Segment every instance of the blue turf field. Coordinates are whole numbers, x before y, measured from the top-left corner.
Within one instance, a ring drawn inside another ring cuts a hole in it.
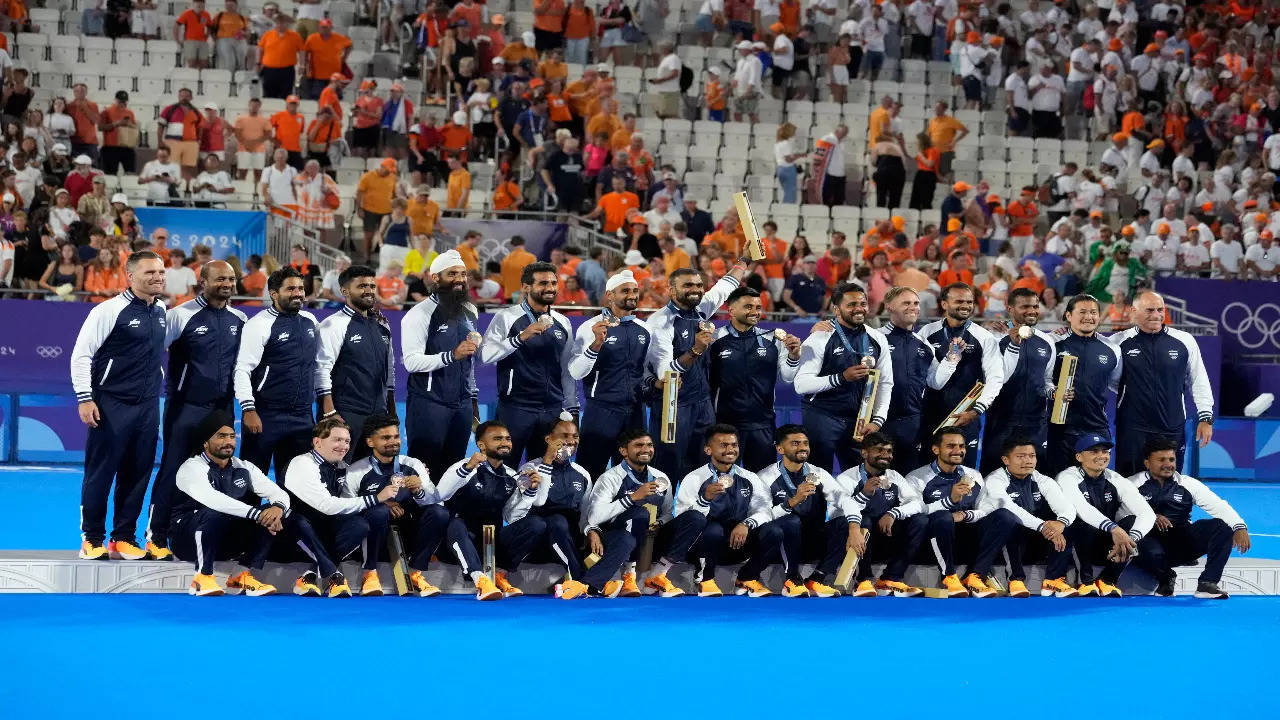
[[[744,598],[562,602],[539,596],[482,604],[466,597],[327,600],[284,597],[203,599],[153,595],[0,595],[0,630],[5,643],[0,673],[0,718],[170,718],[228,714],[268,718],[386,717],[397,714],[497,717],[691,717],[831,713],[836,717],[870,712],[905,717],[1086,713],[1107,718],[1275,718],[1273,657],[1280,644],[1280,598],[1237,598],[1224,602],[1134,597],[1118,601],[749,600]],[[0,500],[9,511],[0,529],[0,548],[74,549],[80,476],[75,470],[0,470]],[[1216,484],[1215,488],[1239,509],[1255,534],[1253,556],[1280,557],[1280,488]]]

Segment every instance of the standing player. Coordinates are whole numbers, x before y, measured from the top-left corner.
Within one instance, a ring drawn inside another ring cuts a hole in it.
[[[1068,302],[1065,316],[1070,329],[1069,334],[1058,339],[1055,345],[1057,355],[1051,375],[1055,383],[1059,376],[1063,355],[1070,354],[1077,358],[1075,377],[1064,424],[1052,424],[1049,429],[1046,474],[1055,476],[1075,464],[1076,446],[1080,438],[1093,435],[1109,437],[1110,422],[1106,410],[1108,392],[1115,389],[1121,376],[1123,359],[1119,349],[1099,336],[1096,331],[1101,322],[1100,306],[1096,298],[1086,294],[1078,294]]]
[[[880,383],[871,420],[865,431],[874,432],[884,423],[893,391],[893,370],[888,343],[881,331],[865,326],[868,309],[867,295],[862,287],[853,283],[842,283],[833,290],[830,302],[836,316],[830,331],[814,331],[803,343],[800,363],[795,379],[795,390],[802,396],[803,422],[812,447],[811,456],[813,463],[831,472],[837,457],[842,470],[853,466],[859,462],[851,438],[869,371],[875,367],[880,373]]]
[[[175,483],[180,493],[174,507],[172,527],[173,546],[178,557],[195,562],[196,574],[189,590],[190,594],[202,596],[221,595],[224,591],[213,576],[213,564],[216,559],[244,556],[244,570],[228,579],[227,589],[255,596],[275,594],[276,588],[255,578],[252,571],[262,571],[273,543],[281,532],[287,533],[309,553],[331,565],[311,527],[298,513],[290,513],[290,496],[255,466],[234,457],[236,442],[233,416],[224,409],[210,411],[187,435],[200,441],[203,452],[187,459],[178,470]],[[318,594],[314,579],[303,575],[295,586],[298,593]]]
[[[836,481],[844,491],[851,494],[859,511],[857,526],[851,524],[848,545],[861,557],[854,596],[891,595],[898,597],[917,597],[924,591],[904,583],[908,566],[924,539],[928,528],[928,520],[920,494],[902,475],[893,470],[895,446],[894,440],[880,431],[864,436],[861,447],[864,463],[841,474]],[[872,571],[871,564],[884,561],[885,567],[879,579],[871,583]],[[870,532],[864,540],[861,532],[862,528]],[[826,572],[829,578],[834,566]]]
[[[1071,559],[1071,549],[1065,531],[1075,521],[1076,511],[1055,481],[1037,471],[1037,446],[1030,437],[1013,436],[1006,439],[1000,451],[1004,467],[986,476],[986,489],[1016,517],[1022,528],[1015,528],[1005,546],[1009,570],[1008,594],[1012,597],[1029,597],[1024,562],[1033,562],[1042,558],[1047,559],[1045,577],[1041,587],[1041,596],[1076,597],[1077,589],[1066,582],[1066,572]],[[992,445],[983,449],[996,450]]]
[[[523,591],[509,582],[507,577],[546,536],[547,521],[530,513],[538,494],[538,487],[543,479],[539,473],[520,474],[503,463],[511,456],[511,439],[508,429],[498,421],[486,421],[478,426],[476,432],[477,453],[447,468],[438,485],[439,494],[452,516],[446,531],[446,544],[460,564],[463,575],[469,577],[476,586],[478,600],[493,600],[523,595]],[[484,525],[495,525],[496,585],[485,574],[476,546]]]
[[[169,310],[166,317],[166,341],[169,356],[164,423],[164,447],[161,465],[152,488],[146,547],[150,559],[169,560],[174,556],[168,548],[173,489],[178,468],[190,458],[193,447],[202,440],[191,433],[214,409],[231,413],[234,400],[233,377],[245,314],[227,304],[236,291],[237,278],[234,269],[225,261],[211,261],[202,265],[200,271],[202,290],[196,298]]]
[[[473,421],[478,415],[473,357],[480,345],[480,336],[475,330],[476,309],[468,301],[466,266],[457,250],[449,250],[436,257],[428,268],[434,292],[404,314],[401,323],[403,364],[410,374],[406,424],[409,441],[409,454],[425,463],[436,478],[441,478],[445,469],[464,457]]]
[[[654,452],[654,441],[645,429],[635,428],[622,431],[616,442],[621,459],[597,479],[585,501],[582,520],[586,529],[588,549],[600,558],[579,580],[565,582],[560,589],[561,599],[572,599],[586,595],[635,597],[641,594],[637,581],[637,562],[649,530],[650,514],[646,506],[652,506],[659,525],[671,521],[673,502],[672,484],[666,474],[650,466]],[[662,574],[650,578],[648,583],[665,598],[685,594]],[[612,579],[621,570],[621,581]]]
[[[666,372],[675,372],[679,385],[675,443],[658,442],[654,462],[677,477],[682,477],[702,462],[701,442],[708,428],[716,422],[711,396],[706,352],[715,338],[714,326],[710,319],[738,285],[747,267],[741,260],[709,290],[705,290],[702,273],[684,267],[669,274],[671,300],[646,320],[652,334],[646,365],[646,380],[656,391],[650,405],[650,429],[654,436],[660,436],[662,421],[662,393]]]
[[[397,496],[397,488],[389,484],[375,494],[356,496],[347,480],[347,466],[343,460],[347,455],[351,439],[350,431],[341,420],[331,417],[316,424],[313,431],[312,450],[293,459],[285,471],[284,488],[295,501],[292,507],[307,518],[330,557],[340,562],[359,548],[363,554],[361,596],[377,596],[382,594],[382,586],[377,573],[378,550],[385,544],[391,515],[388,504]],[[328,597],[350,597],[351,593],[345,577],[318,552],[313,558],[326,578]]]
[[[1012,513],[998,506],[998,497],[985,488],[982,476],[974,469],[963,465],[967,448],[963,428],[943,427],[935,433],[931,446],[936,460],[912,472],[905,479],[921,493],[928,518],[928,535],[943,575],[942,585],[951,597],[993,597],[997,592],[986,583],[996,556],[1005,545],[1018,522]],[[958,579],[956,555],[973,555],[963,582]]]
[[[318,338],[317,321],[312,314],[301,309],[306,293],[303,276],[290,265],[271,273],[266,284],[273,305],[252,317],[244,325],[234,373],[234,391],[242,409],[242,424],[245,434],[240,456],[267,474],[274,463],[277,478],[295,456],[306,453],[312,442],[314,395]]]
[[[1008,304],[1010,322],[1006,331],[998,336],[998,347],[1003,359],[1004,384],[1001,392],[992,403],[986,418],[979,469],[986,476],[1001,467],[1002,458],[998,454],[1008,438],[1026,436],[1034,442],[1038,453],[1044,454],[1047,447],[1049,402],[1046,396],[1053,394],[1053,380],[1050,375],[1054,361],[1054,339],[1047,334],[1035,329],[1040,313],[1040,301],[1035,292],[1027,288],[1017,288],[1009,293]]]
[[[605,308],[601,314],[581,324],[576,333],[572,357],[569,366],[572,377],[583,382],[582,446],[577,459],[591,475],[599,477],[611,460],[616,464],[620,458],[613,443],[623,430],[644,425],[644,407],[642,401],[644,370],[651,334],[647,324],[634,316],[640,294],[639,287],[631,272],[626,269],[610,277],[605,286]]]
[[[785,512],[773,522],[783,533],[781,558],[785,575],[783,595],[789,597],[837,597],[840,591],[823,583],[823,577],[835,571],[855,533],[857,508],[852,501],[853,493],[840,494],[832,476],[821,468],[808,464],[810,445],[803,425],[787,424],[778,428],[775,437],[776,451],[782,459],[760,470],[759,478],[768,489],[775,507]],[[821,559],[807,580],[801,579],[800,564],[815,559]]]
[[[886,421],[879,431],[893,440],[894,446],[892,456],[894,469],[900,473],[909,472],[923,464],[921,430],[924,395],[940,365],[929,343],[915,330],[920,314],[920,301],[918,293],[910,287],[896,286],[886,292],[884,304],[888,311],[890,326],[886,336],[891,352],[894,382]]]
[[[1173,596],[1176,576],[1173,566],[1195,563],[1201,556],[1207,556],[1207,562],[1198,579],[1195,597],[1206,599],[1224,599],[1229,596],[1218,585],[1233,545],[1243,554],[1250,548],[1251,542],[1245,522],[1233,508],[1200,481],[1176,472],[1178,443],[1170,439],[1153,439],[1146,446],[1145,471],[1130,478],[1155,514],[1155,534],[1149,535],[1137,562],[1154,575],[1159,583],[1156,595]],[[1193,507],[1198,507],[1212,516],[1192,522],[1190,518]]]
[[[358,497],[376,496],[389,486],[395,485],[399,491],[386,503],[391,522],[401,528],[409,552],[405,562],[409,570],[408,585],[421,597],[440,595],[440,590],[428,582],[423,575],[442,540],[449,520],[449,513],[442,504],[425,466],[419,460],[399,453],[402,447],[398,418],[388,414],[374,414],[366,418],[361,438],[369,454],[348,468],[345,481],[351,495]],[[381,547],[370,545],[367,551],[375,557],[380,554]]]
[[[530,460],[541,457],[546,448],[544,439],[565,409],[577,410],[576,381],[569,372],[573,332],[569,319],[551,308],[557,296],[559,284],[556,266],[545,262],[535,262],[524,266],[521,277],[522,302],[518,305],[504,308],[494,313],[479,354],[481,363],[497,364],[498,388],[497,418],[509,427],[512,437],[512,460],[518,463],[526,454]]]
[[[322,418],[338,417],[356,432],[361,432],[366,418],[374,414],[395,413],[395,374],[391,331],[386,319],[378,309],[378,291],[373,268],[358,265],[348,267],[339,275],[338,282],[346,302],[342,309],[326,318],[319,326],[320,338],[317,366],[317,392],[320,397]],[[347,460],[362,458],[368,454],[370,446],[363,442],[353,442]]]
[[[79,558],[94,560],[116,559],[141,560],[148,553],[136,543],[136,522],[142,506],[156,450],[159,421],[159,397],[166,330],[165,307],[157,298],[164,290],[164,262],[150,250],[132,253],[125,266],[130,288],[92,308],[80,330],[71,356],[71,380],[77,398],[79,419],[89,427],[85,448],[85,468],[80,505],[82,540]],[[109,545],[104,544],[107,504],[113,480],[115,484],[113,523]]]
[[[781,549],[783,530],[771,521],[788,514],[787,504],[772,505],[769,489],[756,475],[735,465],[739,453],[736,432],[732,426],[716,424],[707,430],[704,449],[711,462],[687,474],[681,482],[676,499],[674,520],[663,528],[666,538],[659,538],[659,545],[665,548],[662,558],[654,563],[656,574],[645,582],[646,590],[669,594],[671,584],[667,578],[670,567],[690,556],[698,560],[695,575],[699,597],[719,597],[723,594],[715,581],[715,572],[721,562],[743,564],[738,570],[734,594],[764,597],[773,593],[759,581],[760,573]],[[802,589],[794,585],[789,594],[794,597]]]
[[[1108,468],[1113,444],[1105,435],[1092,434],[1079,437],[1075,445],[1077,465],[1062,471],[1055,479],[1076,510],[1076,519],[1066,532],[1077,558],[1080,583],[1078,594],[1083,596],[1121,597],[1121,591],[1115,584],[1128,562],[1139,548],[1143,554],[1153,552],[1145,538],[1155,523],[1154,512],[1133,483]],[[1095,564],[1106,563],[1100,575],[1095,573]]]
[[[759,292],[749,287],[739,287],[729,294],[727,302],[731,321],[717,332],[717,338],[709,348],[709,385],[717,422],[734,425],[741,441],[742,463],[747,469],[757,472],[775,461],[774,430],[776,423],[774,408],[776,383],[779,378],[788,383],[793,382],[799,365],[801,342],[797,337],[787,334],[779,340],[772,331],[759,328],[758,324],[763,311]]]
[[[579,444],[579,434],[577,426],[569,413],[565,411],[540,444],[545,447],[538,470],[545,480],[538,485],[538,495],[532,513],[545,520],[547,527],[546,536],[553,559],[565,565],[568,574],[575,579],[581,579],[586,572],[579,551],[583,544],[582,524],[584,507],[592,489],[592,479],[583,467],[572,461]]]
[[[975,304],[975,291],[970,285],[959,282],[944,287],[939,295],[940,306],[944,314],[944,319],[930,323],[920,330],[920,335],[933,346],[935,359],[942,361],[937,380],[925,394],[922,432],[922,438],[933,438],[935,428],[946,419],[979,381],[983,383],[983,389],[971,407],[954,420],[954,426],[959,427],[976,459],[981,417],[999,394],[1004,380],[1004,370],[997,339],[989,331],[971,322]]]
[[[1145,447],[1153,440],[1170,440],[1176,443],[1176,467],[1183,467],[1186,417],[1183,393],[1189,390],[1197,412],[1196,438],[1202,448],[1212,437],[1214,401],[1209,379],[1196,339],[1187,332],[1164,326],[1166,308],[1162,296],[1150,290],[1139,293],[1133,303],[1137,325],[1107,339],[1118,348],[1124,362],[1118,385],[1116,417],[1116,470],[1126,476],[1139,472],[1144,460]]]

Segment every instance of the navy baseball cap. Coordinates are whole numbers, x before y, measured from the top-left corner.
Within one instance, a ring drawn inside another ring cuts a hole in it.
[[[1075,452],[1083,452],[1101,446],[1109,449],[1114,447],[1114,443],[1106,436],[1098,434],[1088,434],[1079,438],[1074,447]]]

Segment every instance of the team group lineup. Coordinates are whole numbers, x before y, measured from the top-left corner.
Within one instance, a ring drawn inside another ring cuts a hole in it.
[[[853,282],[832,290],[833,316],[816,324],[806,338],[760,327],[760,294],[740,283],[749,268],[745,258],[709,289],[696,271],[671,273],[672,302],[642,320],[635,316],[640,289],[628,270],[608,279],[603,311],[576,328],[552,307],[560,283],[554,265],[537,261],[523,269],[521,303],[496,312],[481,336],[461,255],[445,251],[429,265],[432,294],[403,314],[399,357],[409,375],[403,443],[395,403],[395,353],[390,326],[379,310],[374,269],[353,265],[338,278],[347,304],[322,322],[303,309],[304,278],[287,266],[267,280],[271,305],[250,318],[231,305],[236,271],[220,260],[202,265],[200,295],[170,310],[156,298],[164,289],[164,263],[143,250],[128,259],[129,291],[94,306],[79,333],[71,359],[71,377],[88,434],[81,502],[82,559],[183,559],[195,563],[192,595],[275,593],[253,574],[271,561],[310,563],[292,589],[298,595],[342,597],[353,593],[337,563],[359,557],[359,595],[382,595],[378,559],[391,558],[400,594],[439,595],[423,573],[435,562],[457,564],[482,601],[521,595],[514,576],[525,560],[565,566],[557,597],[720,596],[716,567],[740,563],[731,593],[752,596],[1030,597],[1026,565],[1045,564],[1042,597],[1120,596],[1116,579],[1131,561],[1156,577],[1156,595],[1173,595],[1176,567],[1206,557],[1195,596],[1226,598],[1218,584],[1232,548],[1247,552],[1251,541],[1242,517],[1201,482],[1180,473],[1185,447],[1184,393],[1191,395],[1200,445],[1212,436],[1213,394],[1194,338],[1165,324],[1164,301],[1153,291],[1135,297],[1137,327],[1102,338],[1098,300],[1077,294],[1066,307],[1067,331],[1053,336],[1036,329],[1041,306],[1033,291],[1010,292],[1008,321],[989,328],[974,322],[974,288],[958,282],[939,294],[943,319],[919,326],[920,298],[905,286],[887,293],[888,324],[869,327],[867,294]],[[495,418],[479,424],[475,363],[497,365]],[[802,402],[802,423],[777,426],[774,405],[777,382],[792,383]],[[163,449],[141,548],[135,534],[163,425]],[[905,581],[911,563],[940,567],[940,588],[915,588]],[[692,563],[695,588],[680,588],[669,576],[673,564]],[[213,562],[230,558],[244,566],[221,586]],[[777,563],[786,577],[780,589],[766,586],[761,573]],[[105,516],[114,483],[113,525],[108,535]],[[1007,568],[1007,585],[991,572],[999,558]],[[1115,440],[1106,407],[1115,392]],[[232,409],[243,411],[238,437]]]

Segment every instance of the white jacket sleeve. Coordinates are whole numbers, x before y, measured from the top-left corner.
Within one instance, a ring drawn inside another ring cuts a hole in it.
[[[1123,509],[1134,515],[1135,519],[1133,526],[1129,531],[1130,536],[1136,541],[1141,539],[1152,530],[1155,520],[1155,513],[1140,492],[1135,484],[1122,476],[1108,471],[1112,484],[1116,489]]]
[[[478,469],[467,469],[465,460],[461,460],[446,469],[436,486],[439,502],[446,502],[475,475]]]
[[[180,466],[176,475],[175,484],[178,489],[209,509],[231,516],[252,519],[256,518],[256,508],[220,492],[210,485],[208,478],[209,465],[199,457],[189,459]]]
[[[1075,520],[1077,516],[1076,508],[1067,497],[1058,483],[1044,475],[1036,473],[1033,477],[1044,498],[1054,513],[1056,520],[1060,522],[1065,526],[1070,526]]]
[[[598,354],[590,348],[594,341],[594,335],[593,328],[596,323],[604,321],[599,315],[582,323],[574,336],[573,348],[568,366],[570,376],[575,380],[583,380],[593,369]]]
[[[1004,383],[1004,369],[996,338],[989,332],[974,326],[971,331],[978,335],[982,353],[982,364],[984,376],[983,389],[973,407],[978,413],[985,413],[999,393]]]
[[[590,490],[585,496],[586,510],[583,514],[584,522],[587,529],[598,528],[616,517],[634,504],[628,495],[620,499],[613,499],[621,486],[623,476],[618,472],[605,472],[593,484]]]
[[[504,507],[504,522],[508,524],[514,523],[525,518],[533,507],[539,492],[537,488],[521,489],[518,483],[516,488],[508,499]],[[545,475],[539,485],[549,481]]]
[[[241,338],[233,378],[234,394],[242,409],[246,411],[256,408],[251,380],[251,374],[260,363],[274,320],[274,315],[264,310],[250,318],[241,329]]]
[[[889,344],[886,337],[883,333],[868,328],[867,331],[879,345],[880,351],[879,360],[876,364],[876,368],[879,372],[879,385],[872,414],[872,422],[878,425],[883,425],[887,420],[894,382],[892,357]]]
[[[429,323],[437,303],[429,298],[416,305],[404,314],[401,321],[402,362],[409,373],[431,372],[440,369],[453,362],[453,350],[430,354],[424,353],[429,327]]]
[[[1007,493],[1007,479],[1004,469],[989,474],[984,481],[984,498],[990,497],[998,506],[1006,509],[1011,512],[1023,527],[1035,531],[1039,528],[1043,521],[1020,506]]]
[[[703,297],[698,306],[699,313],[704,317],[709,318],[717,312],[736,288],[740,285],[739,280],[731,275],[727,274],[721,278],[710,288],[705,291]]]
[[[785,345],[781,340],[772,339],[778,351],[778,370],[779,378],[784,382],[793,384],[798,372],[800,361],[799,357],[792,359]]]
[[[305,504],[325,515],[344,515],[355,514],[379,504],[375,496],[345,497],[336,497],[330,494],[321,480],[319,466],[308,456],[304,455],[295,458],[290,462],[285,474],[285,488]]]
[[[840,373],[825,376],[820,374],[826,346],[832,334],[827,332],[814,332],[802,344],[800,359],[794,380],[795,390],[799,395],[813,395],[836,387],[844,383]]]
[[[1115,360],[1112,372],[1109,378],[1108,387],[1113,392],[1118,392],[1119,382],[1123,373],[1123,356],[1118,345],[1113,344],[1104,340],[1113,354]]]
[[[321,397],[332,394],[332,372],[342,348],[343,343],[350,320],[349,316],[340,311],[328,317],[319,327],[319,339],[316,366],[316,387],[317,395]]]
[[[479,361],[486,364],[495,364],[515,352],[519,347],[521,343],[518,337],[508,337],[510,329],[516,319],[520,317],[523,311],[519,305],[513,308],[506,308],[493,315],[484,335],[483,342],[478,354]]]
[[[702,488],[705,483],[712,480],[706,476],[706,471],[696,470],[686,475],[681,481],[675,499],[674,512],[677,517],[688,510],[693,509],[705,516],[709,513],[710,503],[703,495]]]
[[[70,359],[72,385],[79,403],[92,401],[92,363],[93,357],[114,329],[118,316],[128,301],[121,295],[93,306],[80,329]]]
[[[1105,516],[1088,502],[1079,488],[1079,483],[1081,479],[1081,471],[1077,468],[1070,468],[1058,474],[1056,481],[1066,498],[1074,508],[1078,519],[1097,529],[1108,532],[1116,526],[1115,522]]]
[[[1178,481],[1191,495],[1195,503],[1212,517],[1221,520],[1234,530],[1246,529],[1246,524],[1242,518],[1229,503],[1218,496],[1212,490],[1199,480],[1185,476],[1179,475]]]
[[[280,506],[287,516],[291,510],[289,495],[280,486],[270,479],[255,465],[246,462],[240,464],[247,469],[250,475],[251,488],[260,497],[267,500],[269,504]],[[256,519],[256,514],[253,514],[250,519]]]
[[[1170,329],[1170,334],[1182,341],[1188,354],[1187,376],[1185,380],[1185,386],[1189,391],[1197,411],[1197,420],[1203,422],[1212,422],[1214,415],[1214,400],[1208,374],[1206,370],[1198,344],[1192,336],[1185,332]]]
[[[749,515],[741,522],[750,529],[756,529],[769,522],[785,516],[791,512],[786,503],[773,504],[768,485],[763,482],[759,476],[754,473],[743,471],[746,478],[752,485],[753,492],[749,508]]]

